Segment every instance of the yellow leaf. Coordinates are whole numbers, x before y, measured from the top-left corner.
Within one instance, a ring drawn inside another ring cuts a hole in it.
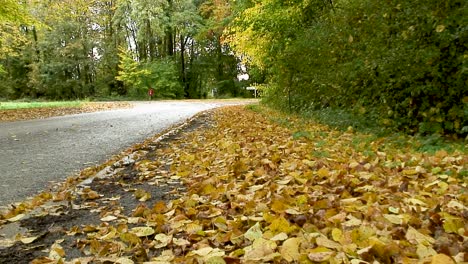
[[[373,236],[375,234],[375,230],[372,227],[364,225],[362,225],[358,228],[351,231],[351,238],[354,243],[361,247],[365,247],[369,246],[370,240],[369,242],[369,238]]]
[[[173,244],[179,246],[185,246],[190,245],[190,242],[187,240],[182,238],[178,239],[180,238],[173,238]]]
[[[138,236],[139,237],[144,237],[149,236],[155,233],[154,229],[150,227],[135,227],[131,229],[130,232]]]
[[[460,228],[462,230],[463,230],[465,225],[463,219],[456,217],[451,216],[447,214],[444,214],[444,220],[443,224],[444,230],[448,233],[455,233],[455,234],[459,233]]]
[[[316,239],[316,244],[323,247],[333,249],[337,249],[341,248],[341,245],[336,242],[333,241],[323,236],[321,236]]]
[[[292,215],[300,215],[304,213],[302,213],[297,210],[293,208],[288,208],[290,209],[285,210],[286,213]]]
[[[339,242],[340,242],[340,244],[343,239],[343,233],[340,229],[336,228],[335,228],[333,229],[332,230],[332,237],[334,241]]]
[[[133,262],[130,258],[126,257],[122,257],[118,258],[116,261],[115,259],[115,263],[122,264],[134,264],[134,260]]]
[[[269,230],[274,233],[279,233],[283,232],[288,234],[294,231],[294,227],[290,225],[289,221],[287,221],[284,217],[280,217],[273,220],[273,221],[268,227]]]
[[[350,168],[353,169],[359,166],[360,164],[356,161],[352,161],[349,165]]]
[[[160,233],[162,234],[157,234],[154,238],[154,240],[158,243],[155,246],[155,248],[162,248],[167,246],[172,240],[172,235],[168,235],[164,234]]]
[[[298,261],[301,255],[299,252],[299,246],[302,240],[300,238],[294,237],[296,238],[290,238],[283,242],[282,246],[280,250],[281,255],[286,261],[290,262],[294,261]]]
[[[203,227],[201,225],[194,223],[189,223],[191,224],[187,224],[186,229],[187,233],[191,234],[195,234],[200,231],[203,231]]]
[[[160,256],[152,258],[153,262],[149,262],[148,264],[153,264],[154,261],[154,264],[159,264],[172,263],[175,257],[174,253],[170,250],[164,250],[161,254]],[[146,262],[144,263],[146,264]]]
[[[25,217],[25,214],[19,214],[14,217],[7,219],[7,221],[11,222],[15,222],[20,220]]]
[[[317,248],[311,250],[309,254],[308,253],[308,258],[313,261],[318,262],[323,262],[328,260],[333,256],[334,252],[326,248],[321,247],[317,247]]]
[[[286,204],[282,201],[278,199],[274,199],[276,200],[273,200],[271,206],[271,210],[277,213],[281,213],[288,209]]]
[[[208,259],[207,259],[205,263],[208,264],[226,264],[226,262],[223,257],[217,256],[213,257],[212,257]]]
[[[37,236],[35,237],[31,237],[21,238],[20,241],[24,244],[29,244],[35,241],[38,237]]]
[[[121,234],[120,235],[120,239],[124,242],[131,245],[136,245],[140,243],[141,243],[141,239],[136,235],[132,233],[123,233]]]
[[[104,222],[109,222],[113,221],[117,219],[118,218],[112,215],[108,215],[108,216],[101,218],[100,220]]]
[[[275,242],[261,238],[259,238],[254,241],[252,245],[245,248],[244,247],[245,252],[244,259],[248,261],[259,261],[266,262],[271,260],[277,256],[281,256],[280,255],[279,253],[275,253],[275,250],[277,246]]]
[[[88,200],[94,200],[100,198],[100,196],[96,191],[92,191],[92,190],[88,192],[87,191],[84,195],[84,198]]]
[[[403,219],[400,215],[396,215],[384,214],[384,218],[391,222],[391,223],[401,225],[403,223]]]
[[[51,251],[49,253],[49,258],[54,260],[58,260],[62,259],[65,255],[65,251],[63,249],[58,243],[54,243],[51,247]]]
[[[143,202],[148,200],[151,199],[151,194],[146,191],[142,189],[137,189],[134,194],[136,199],[138,199],[138,200]]]
[[[436,32],[440,33],[444,31],[446,27],[444,26],[446,25],[437,25],[436,28]]]
[[[301,161],[308,166],[310,167],[308,168],[313,168],[315,167],[317,162],[315,161],[308,160],[305,159]]]
[[[127,219],[127,223],[130,224],[135,224],[139,223],[140,219],[140,217],[130,217]]]
[[[269,240],[273,241],[283,241],[287,239],[288,237],[289,236],[285,233],[284,232],[280,233],[276,235]]]
[[[424,206],[426,206],[426,203],[418,199],[412,198],[407,198],[409,199],[405,199],[405,202],[409,204]]]
[[[107,240],[114,239],[117,234],[117,230],[113,227],[109,227],[111,228],[108,230],[107,229],[108,233],[101,236],[97,236],[97,238],[103,240]]]
[[[431,264],[455,264],[455,261],[450,257],[444,254],[437,254],[432,257]]]
[[[405,236],[408,241],[413,244],[418,244],[429,245],[434,243],[435,242],[434,238],[430,237],[419,232],[415,229],[413,227],[409,226],[408,230]]]
[[[426,246],[422,244],[418,244],[417,247],[416,253],[420,259],[423,259],[436,255],[437,253],[432,247]]]
[[[261,230],[260,223],[258,222],[248,230],[244,235],[244,237],[251,241],[253,241],[262,237],[263,234]]]
[[[317,170],[317,175],[321,177],[328,177],[330,173],[328,169],[324,168],[321,168],[318,172]]]
[[[465,209],[467,207],[465,206],[459,202],[455,200],[451,200],[447,205],[447,207],[448,207],[455,210],[461,211]]]
[[[403,174],[409,176],[418,174],[417,170],[413,169],[406,169],[408,170],[403,170]]]
[[[206,247],[190,252],[189,255],[193,255],[201,257],[202,260],[206,261],[214,257],[221,257],[225,256],[225,252],[223,250],[216,248],[209,247]]]
[[[343,226],[347,227],[360,226],[362,223],[363,222],[359,219],[352,216],[348,216],[349,220],[342,224]]]

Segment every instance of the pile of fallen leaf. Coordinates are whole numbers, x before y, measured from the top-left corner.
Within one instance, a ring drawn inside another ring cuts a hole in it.
[[[265,110],[260,114],[238,106],[215,110],[213,122],[210,126],[184,132],[164,146],[150,151],[137,150],[132,170],[139,186],[145,184],[155,188],[172,183],[182,183],[187,188],[174,188],[171,194],[180,195],[179,199],[151,201],[151,188],[132,188],[128,181],[128,171],[112,178],[116,185],[130,190],[140,203],[127,214],[118,203],[119,197],[104,197],[95,184],[73,193],[65,190],[53,195],[55,200],[68,200],[73,208],[96,210],[100,199],[106,199],[108,205],[99,207],[100,223],[73,227],[65,232],[67,237],[76,237],[75,247],[81,251],[81,257],[67,257],[67,249],[61,244],[64,240],[59,240],[44,251],[46,256],[36,259],[34,263],[151,263],[362,263],[452,263],[468,261],[468,203],[467,182],[463,175],[468,159],[467,153],[440,151],[433,155],[414,152],[410,149],[397,149],[385,144],[385,140],[369,141],[370,136],[332,130],[325,126],[282,117],[277,113]]]
[[[50,117],[67,115],[93,112],[125,108],[130,108],[131,104],[127,102],[86,102],[88,103],[83,103],[79,106],[75,107],[53,107],[31,108],[0,110],[0,122],[5,121],[16,121],[20,120],[41,119]]]

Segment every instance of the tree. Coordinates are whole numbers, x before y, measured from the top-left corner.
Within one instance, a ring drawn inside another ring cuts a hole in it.
[[[228,41],[239,54],[245,54],[249,62],[266,71],[268,84],[266,101],[277,107],[297,111],[307,111],[326,108],[342,108],[373,116],[376,121],[382,124],[397,127],[411,133],[441,133],[466,135],[468,131],[468,106],[466,96],[466,61],[464,57],[468,46],[462,44],[468,37],[463,25],[467,24],[466,11],[468,4],[463,1],[455,0],[442,3],[427,0],[380,2],[367,0],[351,1],[343,0],[329,1],[299,0],[291,1],[264,0],[260,1],[239,1],[238,13],[230,28]]]
[[[182,97],[183,91],[178,79],[177,70],[176,66],[171,59],[163,59],[150,62],[140,63],[135,60],[130,52],[123,49],[121,49],[119,54],[120,58],[119,71],[116,79],[123,82],[127,87],[130,95],[139,98],[144,98],[151,87],[155,90],[155,97],[164,98],[175,98]]]
[[[96,0],[44,1],[28,0],[26,5],[22,6],[13,1],[2,7],[9,10],[7,14],[17,14],[21,11],[31,14],[34,20],[23,19],[16,19],[19,15],[9,15],[17,23],[1,31],[0,46],[3,57],[0,57],[0,65],[4,66],[1,77],[2,96],[11,98],[30,97],[43,97],[59,99],[67,99],[97,96],[121,95],[144,96],[143,90],[157,82],[160,89],[160,96],[197,98],[204,97],[214,88],[225,94],[238,95],[239,91],[236,79],[238,71],[238,61],[227,44],[223,42],[223,31],[230,20],[231,14],[229,1],[155,0]],[[135,83],[130,83],[132,66],[137,68]],[[129,54],[131,61],[119,50],[119,46]],[[168,81],[168,86],[158,82],[164,80]]]

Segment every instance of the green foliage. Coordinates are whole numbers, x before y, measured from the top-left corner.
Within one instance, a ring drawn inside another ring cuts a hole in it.
[[[144,89],[149,89],[145,84],[145,80],[152,73],[147,69],[143,69],[139,63],[133,59],[132,55],[128,50],[120,49],[119,57],[120,57],[119,69],[118,76],[116,76],[116,79],[124,84],[130,92],[129,93],[134,96],[141,96],[141,97],[145,95]]]
[[[467,44],[468,37],[466,12],[468,5],[467,1],[453,0],[441,2],[426,0],[406,1],[336,0],[330,5],[325,1],[286,1],[265,0],[257,2],[242,12],[232,27],[231,42],[237,51],[248,55],[251,62],[267,71],[269,85],[264,95],[267,103],[286,110],[308,112],[323,108],[346,109],[359,115],[373,117],[378,126],[397,127],[410,133],[431,134],[451,134],[466,135],[468,130],[467,65]]]
[[[181,97],[183,92],[182,87],[178,81],[176,65],[170,60],[161,60],[144,63],[140,63],[134,60],[129,52],[121,49],[119,54],[120,58],[119,71],[116,79],[123,82],[128,88],[129,95],[138,98],[145,98],[147,94],[148,89],[153,88],[155,91],[155,96],[161,98],[176,98]]]
[[[123,96],[137,98],[146,98],[147,90],[151,87],[155,89],[157,97],[172,98],[206,98],[213,88],[217,88],[224,96],[229,95],[236,96],[240,95],[240,88],[235,79],[238,73],[237,65],[238,61],[226,44],[222,43],[222,33],[230,18],[230,1],[154,0],[124,0],[110,1],[94,0],[48,1],[27,1],[27,5],[16,1],[5,0],[0,7],[0,97],[11,99],[26,98],[71,99],[93,97],[110,97]],[[130,58],[119,57],[119,46],[128,51]]]
[[[23,23],[32,21],[32,19],[30,15],[25,10],[24,6],[20,1],[10,0],[2,0],[1,4],[0,5],[0,23],[6,22]]]
[[[164,59],[162,60],[154,61],[146,64],[145,67],[151,74],[145,79],[145,83],[147,87],[152,87],[155,91],[155,96],[163,98],[179,98],[183,97],[183,88],[180,82],[179,82],[177,66],[172,60],[168,59]]]

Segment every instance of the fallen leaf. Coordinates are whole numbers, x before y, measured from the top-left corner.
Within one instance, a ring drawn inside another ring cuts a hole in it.
[[[25,214],[19,214],[11,218],[8,218],[7,221],[12,222],[16,222],[24,218],[25,216]]]
[[[313,250],[312,248],[311,253],[308,254],[308,258],[313,261],[317,262],[321,262],[329,260],[332,256],[333,256],[334,252],[328,249],[320,247],[314,249]]]
[[[118,218],[112,215],[108,215],[108,216],[101,218],[100,220],[104,222],[110,222],[115,220],[118,219]]]
[[[435,241],[435,239],[419,232],[415,229],[413,227],[409,226],[408,230],[405,236],[408,241],[413,244],[421,244],[427,246],[428,246],[434,243]]]
[[[316,244],[323,247],[333,249],[337,249],[341,248],[341,246],[340,244],[329,239],[323,236],[321,236],[316,239]]]
[[[261,230],[260,223],[258,222],[250,228],[244,235],[244,237],[251,241],[253,241],[262,237],[263,234]]]
[[[155,230],[153,228],[145,226],[141,227],[135,227],[130,230],[130,232],[138,236],[139,237],[146,237],[151,235],[155,233]]]
[[[154,240],[156,243],[155,248],[162,248],[167,246],[172,240],[172,235],[161,234],[157,234],[156,236],[155,234]]]
[[[302,240],[299,238],[290,238],[283,242],[283,243],[280,250],[281,255],[286,261],[290,262],[294,261],[298,261],[301,255],[299,251],[299,246]]]
[[[448,256],[444,254],[437,254],[433,256],[432,255],[431,264],[455,264],[455,261],[451,258]]]
[[[254,241],[252,245],[245,248],[244,249],[245,252],[244,259],[248,261],[269,261],[278,256],[282,256],[280,254],[275,252],[275,250],[277,247],[276,243],[273,241],[268,240],[261,238],[259,238]]]
[[[272,241],[283,241],[287,239],[288,237],[288,235],[286,233],[282,232],[269,239]]]
[[[36,236],[34,237],[29,237],[21,238],[20,241],[24,244],[29,244],[35,241],[35,239],[36,241],[38,237]]]
[[[383,217],[389,221],[394,224],[401,225],[403,223],[403,219],[400,215],[396,215],[384,214]]]

